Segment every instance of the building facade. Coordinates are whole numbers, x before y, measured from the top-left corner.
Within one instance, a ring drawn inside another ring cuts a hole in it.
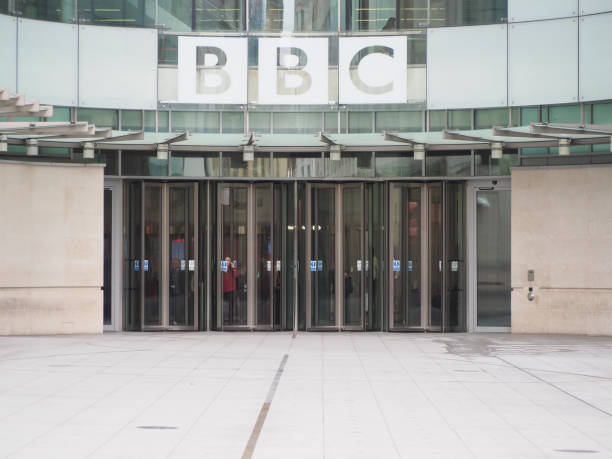
[[[111,138],[38,138],[37,157],[80,162],[89,142],[104,166],[103,218],[104,228],[103,292],[99,311],[92,310],[108,330],[235,330],[494,331],[612,333],[612,291],[605,261],[593,263],[589,255],[610,251],[605,206],[575,217],[604,194],[609,173],[612,114],[612,5],[606,0],[331,0],[134,1],[0,0],[0,86],[54,106],[53,122],[84,121],[114,130]],[[27,157],[26,136],[8,137],[7,160]],[[564,250],[584,239],[592,243],[572,258]],[[538,239],[532,220],[549,229],[545,241]],[[550,202],[573,202],[572,206],[556,213]],[[561,125],[572,125],[576,130],[563,134]]]

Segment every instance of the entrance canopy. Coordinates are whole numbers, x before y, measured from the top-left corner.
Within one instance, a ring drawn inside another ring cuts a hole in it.
[[[257,152],[351,152],[391,151],[406,152],[480,150],[499,150],[525,148],[560,147],[560,154],[569,154],[569,146],[576,145],[610,144],[612,136],[612,126],[580,125],[568,125],[537,123],[527,126],[460,131],[448,130],[437,132],[392,132],[357,134],[334,134],[330,133],[306,134],[192,134],[188,132],[168,133],[153,133],[138,131],[121,131],[99,130],[89,137],[71,137],[64,132],[56,136],[51,130],[29,134],[27,127],[21,126],[17,129],[8,122],[4,127],[0,122],[0,133],[6,136],[6,142],[11,145],[26,145],[29,139],[36,139],[39,146],[83,148],[87,144],[99,150],[126,150],[155,151],[161,148],[165,151],[206,152],[238,152],[242,151]],[[75,123],[58,123],[64,128]]]

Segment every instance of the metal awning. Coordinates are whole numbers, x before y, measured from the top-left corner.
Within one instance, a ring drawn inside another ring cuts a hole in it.
[[[26,145],[29,139],[36,139],[38,146],[82,148],[86,142],[99,150],[137,150],[154,151],[160,149],[160,145],[170,151],[193,152],[242,152],[246,149],[256,152],[311,153],[336,151],[351,152],[370,152],[375,151],[412,152],[416,149],[428,151],[459,151],[480,150],[554,147],[572,145],[611,144],[612,126],[588,126],[535,123],[528,126],[510,127],[495,127],[491,129],[469,130],[447,130],[439,132],[396,132],[349,134],[315,133],[309,134],[191,134],[187,132],[167,133],[153,133],[138,131],[120,131],[100,130],[88,125],[88,132],[95,132],[92,136],[83,135],[75,136],[53,134],[55,126],[49,126],[50,131],[3,131],[0,125],[0,133],[6,135],[8,144]],[[80,123],[59,123],[64,129],[73,126],[84,129]]]

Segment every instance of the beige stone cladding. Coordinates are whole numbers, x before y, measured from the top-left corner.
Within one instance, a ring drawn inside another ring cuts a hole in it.
[[[0,334],[34,334],[101,333],[103,328],[102,286],[103,282],[103,168],[99,165],[64,164],[12,161],[0,161]]]
[[[612,335],[612,167],[605,165],[592,166],[529,168],[517,168],[512,171],[512,332],[517,333],[559,333]],[[534,287],[535,299],[528,302],[527,295],[529,286]],[[527,281],[530,268],[534,270],[535,282]]]

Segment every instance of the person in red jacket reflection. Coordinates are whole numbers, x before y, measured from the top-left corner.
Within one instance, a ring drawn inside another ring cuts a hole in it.
[[[227,264],[227,271],[223,272],[223,295],[225,315],[225,322],[227,323],[234,318],[235,310],[235,294],[237,287],[238,270],[233,262],[232,262],[230,257],[226,257],[225,260]]]

